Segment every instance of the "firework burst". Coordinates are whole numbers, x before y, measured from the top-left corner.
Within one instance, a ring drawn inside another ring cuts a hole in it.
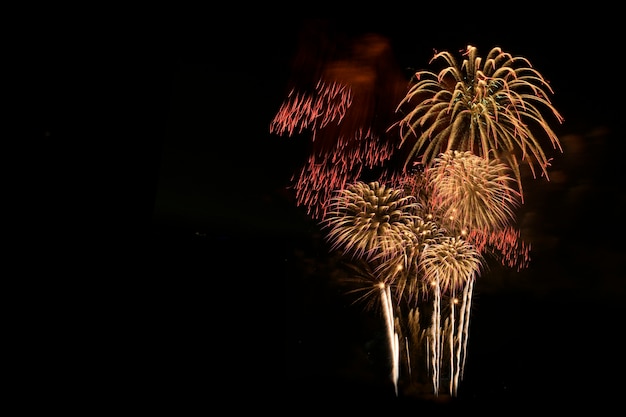
[[[363,258],[371,260],[380,258],[384,260],[391,259],[403,255],[407,236],[411,236],[411,228],[415,216],[414,211],[417,204],[412,196],[407,196],[400,190],[386,187],[376,182],[366,183],[358,182],[339,190],[329,203],[329,211],[323,222],[323,228],[327,230],[327,238],[331,245],[332,250],[338,249],[355,258]]]
[[[468,151],[447,151],[435,158],[433,167],[427,170],[430,186],[432,191],[431,200],[435,206],[441,208],[442,217],[461,228],[484,230],[488,231],[502,229],[515,220],[515,209],[519,207],[520,201],[518,192],[509,186],[511,180],[508,166],[495,160],[489,160],[475,155]]]
[[[541,110],[548,109],[559,124],[563,119],[548,97],[553,92],[547,81],[534,69],[526,58],[513,56],[497,47],[491,50],[484,61],[477,53],[477,48],[469,45],[463,53],[464,58],[460,65],[451,53],[445,51],[435,54],[431,61],[442,59],[447,65],[438,73],[426,70],[416,72],[412,85],[396,110],[405,114],[399,124],[403,145],[407,145],[414,137],[406,164],[415,158],[425,166],[430,166],[440,153],[450,150],[468,151],[488,159],[496,158],[508,164],[514,173],[520,193],[522,193],[520,163],[527,163],[535,177],[535,166],[539,167],[542,175],[548,176],[549,159],[544,152],[539,133],[545,134],[553,148],[562,150],[558,138],[543,115]]]
[[[481,254],[469,242],[459,237],[448,237],[443,239],[439,239],[436,243],[429,245],[423,251],[420,262],[424,272],[424,280],[428,283],[439,288],[442,293],[446,293],[450,291],[454,294],[465,286],[469,280],[473,279],[480,271],[483,260]]]

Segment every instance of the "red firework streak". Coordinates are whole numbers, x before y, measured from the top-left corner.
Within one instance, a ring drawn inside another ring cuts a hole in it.
[[[396,106],[406,92],[408,84],[394,59],[389,40],[382,35],[369,33],[352,36],[340,35],[333,36],[332,31],[323,31],[321,27],[313,25],[304,29],[293,66],[292,87],[270,124],[270,133],[286,136],[291,136],[309,131],[311,135],[311,149],[309,158],[292,179],[298,205],[306,207],[309,215],[316,220],[324,217],[328,202],[334,191],[367,175],[381,176],[383,162],[387,162],[398,148],[399,138],[387,135],[388,127],[392,124]],[[374,173],[374,168],[381,168],[380,172]]]

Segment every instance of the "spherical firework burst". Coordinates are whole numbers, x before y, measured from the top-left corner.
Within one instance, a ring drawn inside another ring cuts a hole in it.
[[[508,166],[495,160],[489,160],[475,155],[470,152],[446,151],[434,160],[434,166],[427,171],[432,194],[432,200],[435,205],[440,208],[444,219],[462,228],[477,229],[488,231],[502,229],[515,220],[515,210],[520,204],[519,193],[509,186],[511,179]]]
[[[413,84],[396,110],[406,112],[399,124],[403,145],[411,138],[416,138],[410,150],[406,163],[417,157],[424,166],[430,166],[440,153],[453,149],[467,151],[486,158],[497,158],[508,164],[513,170],[521,194],[522,190],[519,158],[530,167],[535,176],[535,165],[539,165],[542,175],[548,176],[549,159],[545,154],[537,133],[545,133],[554,149],[562,150],[559,140],[540,110],[547,108],[558,122],[562,122],[563,118],[550,102],[548,94],[553,92],[547,81],[534,69],[526,58],[513,56],[504,52],[498,47],[492,49],[485,60],[478,56],[476,47],[469,45],[463,54],[465,58],[460,65],[450,52],[436,53],[431,62],[442,58],[447,65],[438,73],[427,71],[418,71],[415,75]]]
[[[341,249],[347,254],[357,258],[372,259],[388,259],[403,253],[407,235],[411,235],[411,230],[416,203],[413,197],[404,195],[403,191],[386,187],[376,182],[366,183],[358,181],[337,192],[330,200],[328,213],[322,222],[322,226],[328,229],[327,239],[331,244],[331,249]]]
[[[480,273],[482,267],[483,259],[481,255],[472,245],[462,238],[452,237],[447,237],[427,246],[422,253],[420,263],[424,272],[424,280],[432,285],[438,286],[443,294],[449,290],[455,291],[463,288],[467,282],[474,279],[476,275]]]

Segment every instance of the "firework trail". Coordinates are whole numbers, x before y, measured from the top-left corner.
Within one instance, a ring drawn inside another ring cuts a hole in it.
[[[461,310],[462,317],[459,326],[460,335],[462,336],[462,341],[459,341],[459,350],[460,354],[459,359],[459,366],[457,366],[456,385],[458,389],[459,378],[463,379],[467,353],[467,344],[469,333],[470,312],[471,308],[474,284],[475,280],[471,279],[466,286],[463,293],[462,312]],[[463,327],[461,331],[461,323]],[[456,388],[455,393],[456,395]]]
[[[431,323],[431,363],[432,381],[435,394],[439,393],[439,376],[441,356],[441,292],[439,282],[433,283],[434,291],[433,309]]]
[[[439,395],[442,390],[441,386],[444,376],[448,374],[448,395],[457,396],[459,383],[463,379],[469,333],[469,325],[471,302],[474,283],[474,279],[469,279],[463,289],[463,294],[460,300],[453,296],[445,297],[441,287],[435,280],[432,285],[432,312],[428,331],[427,356],[427,370],[430,375],[434,394]],[[449,312],[444,318],[443,302],[449,298],[450,299]],[[456,312],[458,308],[458,318]]]
[[[463,294],[460,304],[459,320],[455,331],[455,321],[454,311],[459,302],[458,298],[454,298],[451,306],[449,344],[450,342],[450,380],[449,393],[456,397],[460,381],[463,377],[463,370],[465,365],[469,325],[470,311],[474,279],[470,279],[464,287]]]
[[[455,383],[454,375],[456,374],[455,370],[456,358],[455,350],[456,346],[455,333],[455,314],[456,298],[452,298],[452,302],[450,304],[450,312],[448,320],[449,336],[448,334],[449,354],[449,365],[450,369],[449,388],[449,392],[452,393],[456,384]]]
[[[398,335],[395,331],[393,309],[390,287],[381,282],[380,287],[380,296],[384,313],[390,352],[391,367],[392,369],[391,376],[396,396],[398,395],[399,363],[399,342]]]
[[[405,353],[407,360],[407,370],[409,374],[409,379],[411,378],[411,374],[412,374],[411,370],[410,351],[409,347],[410,347],[409,341],[407,337],[405,337]]]

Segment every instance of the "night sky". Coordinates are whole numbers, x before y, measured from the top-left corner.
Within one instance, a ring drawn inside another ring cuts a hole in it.
[[[590,403],[600,405],[619,392],[620,379],[617,374],[622,352],[618,340],[625,287],[621,259],[624,252],[620,220],[626,201],[621,181],[620,152],[624,149],[615,106],[616,81],[605,72],[617,45],[613,33],[590,33],[576,24],[502,32],[493,27],[451,30],[373,22],[358,23],[335,20],[330,27],[347,36],[373,32],[389,37],[402,68],[426,67],[434,49],[457,51],[471,43],[484,51],[498,45],[528,59],[548,79],[555,92],[553,101],[566,120],[555,127],[565,151],[554,156],[552,182],[539,179],[526,186],[527,201],[521,210],[532,246],[530,267],[518,273],[494,266],[478,282],[471,327],[467,375],[463,383],[458,405],[487,404],[529,405]],[[288,138],[268,134],[268,125],[286,94],[300,26],[293,23],[262,34],[262,45],[252,38],[236,58],[228,50],[224,59],[206,50],[189,59],[181,59],[172,78],[171,110],[162,150],[154,214],[154,229],[168,245],[175,239],[204,241],[238,253],[234,258],[236,271],[253,265],[227,297],[236,302],[240,285],[247,288],[250,280],[260,280],[249,287],[264,294],[241,327],[244,349],[256,349],[244,334],[254,328],[256,343],[267,343],[267,322],[257,320],[268,311],[284,324],[285,364],[272,363],[268,375],[259,375],[258,383],[285,375],[277,394],[299,400],[300,405],[387,401],[392,390],[387,379],[380,318],[355,306],[332,279],[332,263],[317,227],[295,203],[289,180],[306,159],[307,137]],[[211,289],[200,276],[194,282],[206,297]],[[211,273],[205,279],[218,279]]]
[[[249,395],[260,401],[258,408],[297,410],[318,406],[383,404],[406,409],[485,406],[502,407],[587,404],[598,408],[615,403],[623,388],[622,320],[626,287],[623,268],[626,195],[622,182],[623,126],[618,116],[623,95],[619,70],[620,30],[600,24],[608,11],[583,13],[576,19],[501,19],[488,25],[459,18],[442,25],[443,18],[384,20],[333,19],[330,27],[347,37],[370,32],[388,37],[399,66],[407,71],[426,68],[434,50],[458,51],[471,43],[484,53],[495,46],[528,58],[554,89],[553,103],[565,120],[554,127],[565,151],[554,156],[550,183],[541,178],[525,185],[527,202],[520,208],[532,247],[530,268],[517,273],[494,265],[478,280],[471,322],[466,376],[456,403],[434,404],[391,398],[385,369],[383,332],[379,317],[354,305],[332,278],[333,260],[317,226],[295,202],[290,180],[307,158],[307,135],[292,138],[269,134],[269,124],[287,93],[303,19],[277,20],[251,25],[235,23],[219,29],[210,25],[146,34],[117,49],[102,39],[92,44],[89,59],[69,58],[45,43],[49,66],[36,83],[47,93],[37,109],[44,115],[37,132],[58,143],[83,136],[89,144],[71,146],[80,153],[79,172],[62,172],[56,180],[80,177],[80,172],[93,172],[98,179],[68,190],[74,202],[76,189],[86,194],[70,217],[81,220],[76,237],[103,236],[98,255],[82,248],[91,294],[99,294],[96,310],[86,297],[75,303],[95,313],[87,326],[101,329],[103,348],[95,348],[104,363],[93,368],[106,374],[115,373],[121,382],[111,395],[138,399],[153,406],[188,407],[192,404],[208,411],[216,396],[231,395],[233,409]],[[72,100],[63,107],[53,99],[66,91]],[[59,316],[82,326],[84,322],[66,310]]]

